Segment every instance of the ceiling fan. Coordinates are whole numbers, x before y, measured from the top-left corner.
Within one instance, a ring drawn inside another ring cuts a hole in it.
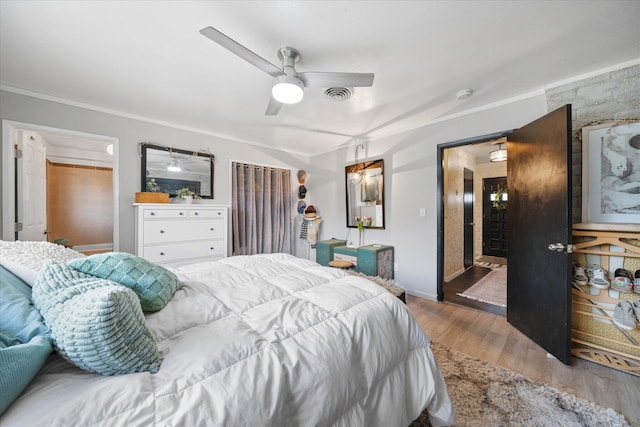
[[[284,103],[293,104],[301,101],[305,87],[320,87],[324,88],[343,87],[371,87],[374,79],[374,73],[311,72],[297,72],[294,65],[300,58],[299,52],[291,47],[283,47],[278,50],[278,56],[282,63],[281,67],[276,66],[214,28],[209,26],[200,30],[200,33],[273,77],[272,96],[266,110],[265,115],[276,115]]]

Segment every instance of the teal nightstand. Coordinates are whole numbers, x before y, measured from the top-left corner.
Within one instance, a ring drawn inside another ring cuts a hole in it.
[[[330,261],[334,260],[334,248],[345,245],[347,240],[332,239],[326,240],[318,241],[316,245],[316,262],[324,266],[328,266]]]
[[[394,247],[385,245],[369,245],[367,246],[362,246],[357,249],[357,270],[362,273],[369,276],[378,276],[387,279],[394,279]]]
[[[349,261],[354,264],[353,270],[369,276],[377,276],[387,279],[394,279],[394,247],[386,245],[373,245],[363,246],[356,248],[342,245],[331,248],[333,252],[332,259]]]

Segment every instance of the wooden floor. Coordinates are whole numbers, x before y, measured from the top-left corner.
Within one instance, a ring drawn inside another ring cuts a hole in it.
[[[556,359],[547,357],[547,352],[510,325],[503,316],[481,311],[476,309],[446,302],[433,302],[407,295],[407,306],[419,322],[431,340],[435,341],[461,352],[485,361],[520,373],[534,380],[585,399],[604,407],[610,407],[622,414],[632,426],[640,426],[640,377],[632,375],[573,357],[571,366],[564,365]]]

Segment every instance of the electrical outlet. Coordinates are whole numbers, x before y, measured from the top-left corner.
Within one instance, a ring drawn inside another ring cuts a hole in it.
[[[398,263],[396,262],[394,262],[394,269],[397,273],[398,269]]]

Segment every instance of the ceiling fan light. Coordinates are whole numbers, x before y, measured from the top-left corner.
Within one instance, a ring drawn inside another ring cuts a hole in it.
[[[284,75],[276,78],[276,81],[272,88],[272,94],[273,98],[282,103],[287,104],[294,104],[300,102],[303,97],[303,91],[304,85],[298,78],[291,76]]]
[[[176,159],[172,159],[170,163],[168,164],[167,169],[168,171],[175,172],[179,172],[182,170],[180,166],[177,163]]]

